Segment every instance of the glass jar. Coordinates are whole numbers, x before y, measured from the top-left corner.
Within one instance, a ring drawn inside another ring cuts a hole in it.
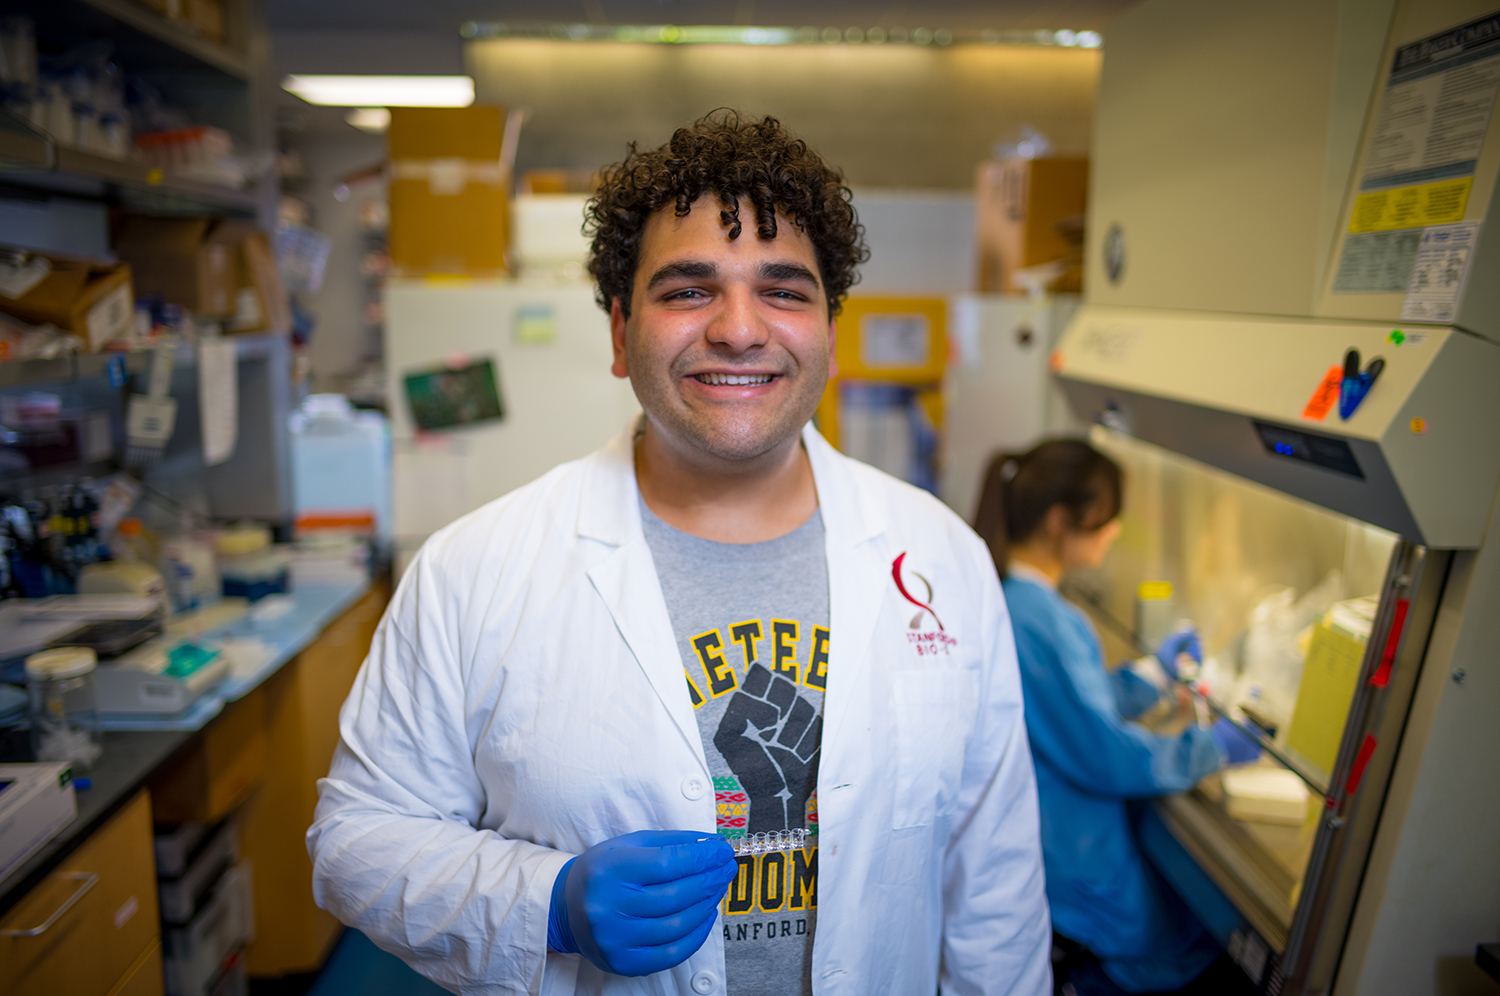
[[[30,704],[32,749],[38,761],[67,762],[83,768],[91,766],[102,753],[95,675],[96,657],[94,650],[84,647],[59,647],[28,656],[25,663]]]

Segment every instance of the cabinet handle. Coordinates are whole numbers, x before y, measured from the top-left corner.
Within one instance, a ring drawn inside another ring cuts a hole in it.
[[[39,926],[28,929],[0,929],[0,937],[34,937],[45,933],[85,895],[99,882],[99,875],[95,873],[81,872],[63,873],[62,877],[74,879],[80,883],[68,899],[61,905]]]

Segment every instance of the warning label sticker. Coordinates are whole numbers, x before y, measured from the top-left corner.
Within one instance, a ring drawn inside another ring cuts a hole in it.
[[[1468,270],[1479,228],[1477,222],[1428,227],[1424,230],[1401,312],[1401,320],[1443,323],[1452,321]]]
[[[1455,179],[1368,192],[1357,195],[1348,231],[1355,234],[1413,228],[1462,221],[1473,181],[1472,177]]]
[[[1407,288],[1421,240],[1421,228],[1346,236],[1332,290],[1337,293],[1403,293]]]

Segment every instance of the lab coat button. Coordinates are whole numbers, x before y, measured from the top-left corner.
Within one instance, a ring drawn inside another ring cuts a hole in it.
[[[704,796],[706,789],[704,781],[699,776],[689,776],[681,782],[681,793],[689,800],[696,801]],[[698,990],[703,993],[708,990]]]
[[[709,972],[700,972],[693,976],[691,983],[693,989],[696,993],[705,995],[714,991],[716,987],[716,980],[714,975]]]

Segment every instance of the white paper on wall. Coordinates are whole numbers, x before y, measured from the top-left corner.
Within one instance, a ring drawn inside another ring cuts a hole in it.
[[[205,465],[212,466],[222,463],[233,454],[237,441],[238,430],[237,361],[234,343],[228,338],[204,337],[198,343],[198,367],[201,435]]]

